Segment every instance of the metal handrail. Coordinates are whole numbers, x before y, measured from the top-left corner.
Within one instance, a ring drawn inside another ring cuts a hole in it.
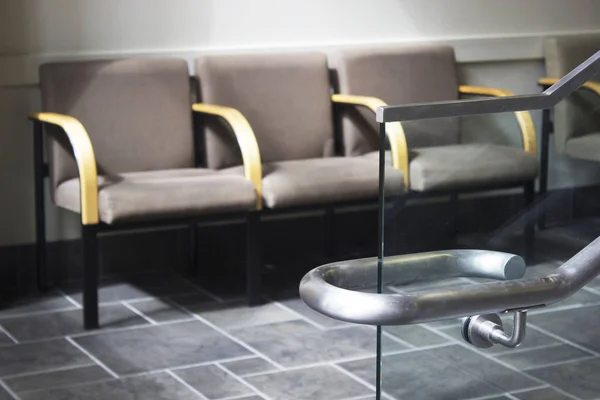
[[[539,95],[531,95],[465,100],[446,101],[415,104],[382,106],[377,108],[376,117],[377,122],[384,123],[412,120],[451,117],[531,110],[547,109],[552,107],[575,91],[600,71],[600,51],[592,56]]]
[[[353,265],[348,262],[338,262],[319,267],[306,274],[300,284],[300,294],[303,300],[308,306],[321,313],[338,320],[362,324],[377,325],[400,325],[420,323],[437,320],[461,317],[469,315],[494,313],[535,308],[563,300],[579,290],[600,273],[600,237],[565,263],[552,274],[544,277],[521,279],[477,284],[461,287],[441,288],[411,293],[380,294],[349,290],[365,286],[365,281],[374,284],[377,267],[377,258],[370,259],[369,263],[353,271]],[[403,275],[403,265],[390,263],[386,260],[386,273],[396,278]],[[420,267],[419,254],[408,262],[410,269],[416,270]],[[481,252],[488,254],[487,267],[494,268],[496,252]],[[425,278],[428,271],[422,271]],[[420,255],[427,256],[428,252]],[[439,269],[443,269],[442,262]]]
[[[381,275],[383,262],[386,266],[386,278],[391,278],[392,283],[407,283],[411,281],[410,276],[419,276],[415,271],[422,266],[422,259],[432,252],[404,257],[404,262],[383,257],[383,204],[380,204],[380,244],[378,258],[335,263],[319,267],[308,273],[300,282],[300,295],[306,304],[317,311],[336,319],[350,322],[375,325],[403,325],[480,314],[525,310],[558,302],[574,294],[600,273],[600,237],[594,241],[551,274],[545,277],[476,284],[458,288],[441,288],[413,293],[382,294],[353,291],[368,281],[377,283],[380,290],[383,284]],[[380,203],[384,197],[384,143],[385,123],[410,120],[461,116],[551,108],[593,77],[600,69],[600,51],[591,57],[541,94],[535,95],[378,107],[376,119],[380,124]],[[494,261],[495,252],[483,252],[491,256],[486,266],[492,270],[498,270],[498,260]],[[444,262],[438,258],[437,273],[443,270]],[[423,269],[420,273],[420,277],[427,277],[429,270]],[[486,271],[479,271],[479,276],[486,276]],[[467,261],[455,265],[469,265]],[[503,278],[489,274],[490,278]],[[459,257],[468,257],[468,253]]]

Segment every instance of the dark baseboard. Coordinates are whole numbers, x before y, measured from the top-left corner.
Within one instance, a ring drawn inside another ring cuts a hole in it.
[[[453,209],[445,199],[412,202],[408,204],[398,202],[389,204],[386,210],[386,246],[394,253],[418,252],[451,247],[454,235],[481,232],[482,237],[520,234],[525,218],[538,218],[544,205],[547,210],[547,226],[563,225],[578,220],[600,216],[600,186],[565,190],[555,190],[537,201],[535,206],[527,211],[523,211],[523,196],[519,193],[506,193],[494,196],[463,198],[458,201],[457,224],[453,223]],[[169,269],[185,275],[188,270],[189,238],[187,229],[150,231],[102,236],[99,244],[100,264],[103,277],[131,274],[144,271]],[[324,217],[320,212],[307,215],[262,221],[264,260],[270,269],[282,274],[293,273],[300,275],[324,260]],[[245,253],[245,227],[243,223],[203,226],[198,229],[199,273],[208,277],[243,277]],[[377,211],[375,203],[372,207],[359,210],[341,210],[335,214],[335,259],[348,259],[377,255]],[[33,244],[0,247],[0,297],[10,297],[35,289],[35,249]],[[82,251],[80,240],[54,242],[48,245],[49,274],[55,283],[80,279]],[[295,272],[289,265],[297,265]]]

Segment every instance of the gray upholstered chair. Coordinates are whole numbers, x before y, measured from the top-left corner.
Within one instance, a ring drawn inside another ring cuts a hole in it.
[[[224,106],[236,110],[247,119],[257,139],[263,164],[262,173],[262,200],[266,209],[276,210],[335,205],[375,200],[378,195],[378,168],[362,157],[335,157],[334,126],[332,113],[331,86],[326,54],[317,52],[290,53],[209,55],[198,58],[195,64],[201,102],[193,107],[197,111],[212,107],[207,104]],[[206,158],[209,168],[241,173],[242,160],[235,146],[231,145],[232,135],[216,121],[206,118],[205,125]],[[390,169],[390,195],[402,193],[402,177],[399,171]]]
[[[569,157],[594,161],[600,161],[600,82],[590,81],[583,84],[579,90],[567,99],[562,101],[551,110],[544,110],[543,117],[541,148],[541,164],[540,191],[543,195],[547,190],[549,153],[549,135],[554,132],[554,142],[557,153]],[[575,35],[547,38],[544,43],[544,51],[547,76],[539,80],[539,84],[546,89],[587,59],[600,50],[600,35]]]
[[[378,133],[373,114],[376,105],[420,103],[458,99],[461,94],[491,96],[507,96],[512,94],[506,90],[459,85],[454,52],[450,46],[424,45],[420,46],[392,46],[383,48],[355,49],[342,50],[331,54],[330,64],[337,72],[339,94],[334,96],[335,101],[342,104],[342,125],[345,155],[350,156],[377,157],[378,143]],[[527,203],[533,202],[534,182],[538,173],[535,130],[529,112],[517,112],[516,116],[521,130],[523,146],[519,148],[492,144],[472,143],[463,143],[461,139],[461,121],[457,118],[414,121],[387,124],[386,131],[389,141],[393,165],[404,173],[406,188],[412,195],[456,194],[462,192],[511,187],[523,187]],[[355,95],[372,96],[370,101],[359,105],[367,107],[356,107]],[[533,231],[531,225],[527,228],[529,243],[533,237]]]
[[[45,64],[40,68],[40,82],[44,112],[31,115],[35,130],[37,249],[39,284],[42,289],[46,287],[45,254],[44,177],[48,172],[52,199],[58,207],[80,214],[84,247],[83,286],[84,324],[86,328],[98,327],[98,282],[97,237],[100,232],[149,226],[190,224],[194,247],[196,224],[200,219],[232,214],[249,216],[249,239],[254,240],[252,229],[257,202],[257,190],[260,180],[253,182],[250,175],[223,174],[206,168],[197,168],[195,151],[188,67],[183,59],[127,59],[117,60]],[[238,125],[240,121],[233,121],[235,133],[242,136],[241,147],[248,171],[260,169],[260,156],[251,132]],[[46,167],[43,156],[44,140],[48,151],[48,162]],[[196,264],[195,247],[192,251],[192,263]],[[257,261],[249,257],[249,265]],[[248,270],[259,270],[254,266]]]

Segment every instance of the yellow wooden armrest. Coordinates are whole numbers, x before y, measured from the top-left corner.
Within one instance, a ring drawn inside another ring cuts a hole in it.
[[[98,190],[96,161],[91,141],[83,125],[75,118],[69,116],[53,113],[32,113],[28,118],[37,123],[54,125],[60,127],[65,133],[71,145],[78,169],[79,173],[80,188],[81,220],[83,225],[91,225],[98,224],[99,220],[98,209]]]
[[[223,106],[201,103],[197,103],[192,106],[193,111],[200,113],[217,116],[223,118],[230,126],[234,133],[241,151],[244,167],[244,171],[245,177],[253,183],[255,188],[257,197],[256,204],[256,210],[262,210],[262,167],[260,153],[257,141],[253,131],[249,123],[240,111],[233,108]]]
[[[589,90],[596,94],[596,95],[600,96],[600,84],[599,82],[591,81],[587,81],[580,87]],[[551,86],[553,85],[559,81],[559,79],[555,78],[543,78],[539,79],[538,84],[544,86]]]
[[[528,111],[519,111],[514,113],[521,130],[524,151],[534,154],[537,154],[537,143],[535,127],[532,120],[531,115]],[[503,89],[484,87],[470,86],[462,85],[458,87],[461,94],[479,95],[497,97],[515,96],[512,92]]]
[[[401,122],[386,123],[386,134],[389,140],[392,157],[392,162],[394,167],[402,172],[404,177],[404,185],[407,190],[409,186],[409,160],[407,142]],[[354,95],[334,94],[332,97],[332,102],[357,106],[363,106],[375,113],[378,107],[387,105],[384,101],[375,97]]]

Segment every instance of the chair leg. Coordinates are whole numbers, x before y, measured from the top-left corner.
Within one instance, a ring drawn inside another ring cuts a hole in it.
[[[541,206],[542,207],[538,224],[540,229],[546,229],[546,217],[545,200],[544,198],[547,192],[549,168],[549,139],[551,128],[550,114],[551,110],[549,109],[543,110],[542,118],[540,166],[539,194],[542,201]]]
[[[99,273],[97,251],[97,247],[98,243],[96,226],[92,225],[82,225],[83,249],[83,300],[84,328],[87,330],[99,328],[98,299],[98,277]]]
[[[191,224],[189,228],[190,228],[190,245],[189,254],[190,258],[189,263],[189,270],[190,276],[195,277],[198,273],[198,256],[197,233],[197,228],[196,224]]]
[[[324,241],[324,250],[326,258],[334,258],[334,245],[335,223],[334,221],[335,217],[335,210],[333,206],[327,206],[325,209],[325,218]]]
[[[525,259],[527,263],[532,262],[534,255],[535,227],[536,222],[535,219],[535,214],[531,209],[531,215],[526,215],[525,236]],[[529,210],[531,205],[535,202],[535,182],[531,181],[524,185],[524,191],[525,209]]]
[[[247,296],[249,307],[261,304],[261,280],[262,258],[260,218],[260,211],[253,211],[248,214],[247,221],[247,249],[246,272]]]
[[[43,292],[48,289],[47,274],[46,232],[44,200],[44,175],[42,127],[41,124],[36,123],[34,127],[34,183],[36,234],[36,267],[38,291]]]
[[[459,207],[458,198],[458,194],[453,192],[450,196],[450,207],[451,209],[449,217],[449,230],[451,237],[451,241],[450,239],[451,246],[456,247],[458,242],[457,238],[458,226],[458,205]]]

